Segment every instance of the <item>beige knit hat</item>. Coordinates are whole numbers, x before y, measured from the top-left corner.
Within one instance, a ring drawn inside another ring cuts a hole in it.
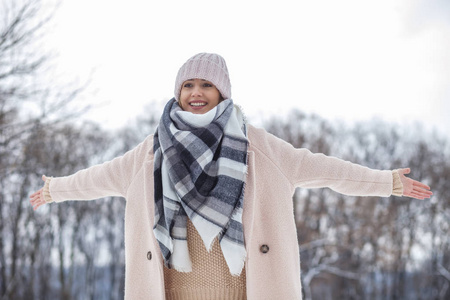
[[[174,92],[176,101],[179,101],[182,85],[187,80],[197,78],[207,80],[214,84],[224,99],[228,99],[231,98],[231,85],[228,71],[225,60],[220,55],[212,53],[199,53],[187,60],[179,70],[176,79]]]

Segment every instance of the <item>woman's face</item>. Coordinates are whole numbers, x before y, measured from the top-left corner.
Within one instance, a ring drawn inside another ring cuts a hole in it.
[[[181,93],[180,92],[179,103],[180,107],[185,111],[191,112],[195,114],[203,114],[209,111],[217,105],[222,99],[220,93],[216,87],[210,82],[206,80],[200,79],[189,79],[182,84]]]

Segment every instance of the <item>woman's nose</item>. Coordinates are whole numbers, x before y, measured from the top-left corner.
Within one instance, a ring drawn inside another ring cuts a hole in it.
[[[192,90],[192,96],[196,96],[201,95],[202,92],[200,87],[198,86],[194,86]]]

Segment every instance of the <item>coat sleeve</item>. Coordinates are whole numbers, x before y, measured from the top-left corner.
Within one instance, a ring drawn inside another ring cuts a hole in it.
[[[133,149],[124,154],[123,156],[117,157],[110,161],[81,170],[70,176],[52,178],[49,184],[49,190],[51,198],[54,202],[59,202],[67,200],[90,200],[110,196],[120,196],[125,197],[128,187],[136,174],[144,164],[144,161],[152,154],[153,136],[149,137]]]
[[[323,154],[316,154],[304,148],[295,148],[290,144],[276,137],[262,129],[257,129],[253,127],[249,134],[251,144],[266,154],[275,164],[291,183],[294,187],[313,188],[320,188],[327,187],[337,192],[348,195],[361,196],[391,196],[393,188],[393,182],[392,171],[388,170],[375,170],[334,157],[327,156]]]

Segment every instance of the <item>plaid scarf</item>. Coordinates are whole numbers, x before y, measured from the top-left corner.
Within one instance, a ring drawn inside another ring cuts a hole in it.
[[[218,237],[223,254],[232,275],[239,275],[243,268],[246,255],[242,223],[242,218],[244,191],[247,169],[247,151],[248,143],[245,124],[240,109],[234,106],[231,99],[224,100],[206,114],[193,114],[182,110],[173,98],[166,106],[154,137],[154,172],[155,222],[153,230],[163,255],[165,266],[184,272],[190,272],[192,268],[187,242],[187,218],[189,218],[200,235],[209,252],[216,237]]]

